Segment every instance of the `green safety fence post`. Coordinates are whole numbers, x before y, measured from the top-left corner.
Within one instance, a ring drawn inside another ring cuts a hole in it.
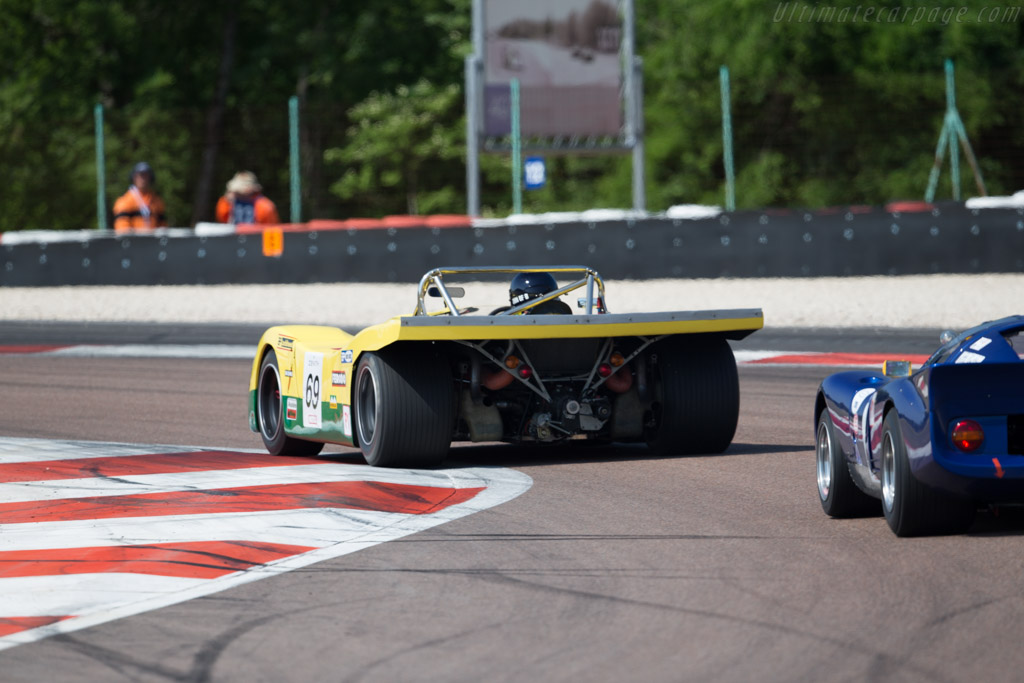
[[[951,177],[954,200],[960,201],[960,169],[956,135],[949,135],[948,139],[951,167]],[[947,117],[949,117],[949,112],[953,112],[957,119],[955,96],[955,86],[953,64],[951,60],[947,58],[945,65],[947,104]],[[955,131],[955,122],[953,127]]]
[[[733,158],[731,113],[731,102],[729,72],[727,66],[722,65],[720,71],[723,148],[723,157],[726,179],[726,210],[735,211],[735,184]]]
[[[521,165],[520,111],[520,84],[518,78],[513,78],[510,83],[511,93],[511,117],[512,169],[513,195],[513,213],[520,214],[522,210]]]
[[[97,187],[97,230],[107,230],[105,200],[105,156],[104,133],[104,113],[102,104],[96,104],[94,108]]]
[[[945,60],[946,90],[947,107],[935,154],[935,158],[924,200],[930,202],[934,200],[945,149],[948,145],[950,155],[953,196],[954,200],[960,201],[959,151],[957,147],[958,139],[963,148],[965,156],[972,169],[980,196],[987,196],[987,190],[976,159],[967,137],[965,129],[956,107],[954,69],[952,59]]]
[[[289,112],[290,173],[291,211],[291,223],[301,223],[301,193],[300,170],[299,139],[299,125],[298,96],[291,96],[288,104]]]

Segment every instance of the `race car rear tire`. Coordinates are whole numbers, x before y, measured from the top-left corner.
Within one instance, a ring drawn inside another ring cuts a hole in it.
[[[456,411],[454,387],[448,364],[444,359],[433,355],[421,355],[413,352],[414,347],[362,354],[357,367],[353,398],[356,437],[367,463],[373,466],[418,468],[439,466],[448,452],[453,434]]]
[[[739,411],[739,385],[735,359],[727,340],[721,338],[703,339],[669,338],[652,347],[652,353],[648,358],[653,395],[651,406],[645,421],[645,438],[650,449],[658,454],[673,455],[677,454],[720,453],[728,448],[735,433]]]
[[[883,422],[881,468],[883,512],[892,531],[899,537],[964,533],[971,527],[975,516],[975,506],[969,501],[958,499],[927,487],[916,479],[911,472],[905,443],[902,437],[898,415],[895,410],[889,410]]]
[[[302,440],[287,436],[284,427],[284,403],[281,390],[280,374],[275,353],[271,351],[265,355],[260,368],[257,387],[256,409],[257,421],[262,439],[268,451],[274,455],[309,456],[318,454],[324,447],[324,443]]]
[[[880,507],[879,501],[860,490],[852,479],[846,459],[835,439],[833,425],[827,409],[823,409],[819,417],[816,433],[816,469],[819,500],[825,513],[832,517],[844,518],[877,515]]]

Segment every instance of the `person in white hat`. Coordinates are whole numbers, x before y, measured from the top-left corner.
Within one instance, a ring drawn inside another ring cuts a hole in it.
[[[281,222],[274,202],[262,194],[262,188],[254,173],[247,171],[242,171],[235,174],[226,186],[226,194],[217,201],[216,214],[218,222],[236,224],[273,224]]]

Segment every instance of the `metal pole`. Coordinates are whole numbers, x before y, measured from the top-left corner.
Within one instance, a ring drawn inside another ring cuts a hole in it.
[[[940,137],[936,149],[934,162],[930,173],[928,185],[926,190],[925,201],[932,202],[934,198],[941,169],[944,152],[944,148],[947,142],[948,130],[944,123],[940,133]]]
[[[105,173],[104,117],[103,106],[97,103],[94,108],[96,160],[97,182],[97,230],[107,230],[105,200],[105,188],[106,184]]]
[[[467,213],[471,216],[479,216],[481,208],[480,189],[480,167],[479,163],[480,145],[480,135],[482,128],[482,103],[483,97],[481,71],[481,62],[483,58],[485,37],[484,26],[484,0],[472,0],[471,10],[473,54],[467,57],[465,67],[466,90],[467,146]]]
[[[636,119],[637,111],[634,98],[636,88],[634,63],[634,42],[633,38],[634,26],[634,14],[632,0],[625,0],[622,4],[623,33],[621,49],[624,68],[623,96],[625,101],[624,120],[625,145],[632,147],[635,142],[636,130]]]
[[[948,142],[950,152],[951,170],[951,178],[953,194],[953,200],[960,201],[960,182],[959,151],[957,140],[955,119],[947,115]]]
[[[289,100],[289,131],[290,153],[290,180],[291,202],[291,223],[301,223],[301,192],[300,169],[299,138],[299,125],[298,96],[292,96]]]
[[[946,88],[947,112],[956,110],[954,78],[954,69],[952,59],[946,59],[944,64],[946,79]]]
[[[727,211],[735,211],[735,185],[733,159],[731,112],[731,100],[729,71],[727,66],[722,65],[720,71],[723,148],[723,157],[726,179],[726,192],[725,203]]]
[[[632,180],[633,208],[638,211],[644,211],[646,203],[643,133],[643,106],[642,59],[635,57],[635,17],[633,0],[625,0],[621,3],[623,24],[622,63],[624,67],[623,97],[624,101],[624,144],[632,150]]]
[[[475,56],[467,56],[465,60],[465,95],[466,117],[466,175],[467,197],[467,214],[471,216],[479,216],[480,212],[479,141],[476,104],[477,96],[477,61]]]
[[[948,144],[951,160],[951,178],[954,200],[959,200],[961,193],[959,171],[959,150],[957,144],[958,137],[963,147],[964,153],[973,172],[980,195],[987,196],[987,192],[980,169],[969,142],[963,124],[956,107],[954,70],[952,59],[946,59],[945,64],[947,109],[945,115],[925,197],[926,201],[931,202],[934,198],[944,153],[944,148]]]
[[[627,106],[631,107],[635,110],[634,127],[635,139],[633,145],[632,165],[633,169],[633,209],[641,212],[646,210],[645,154],[644,141],[645,137],[643,115],[643,62],[641,57],[634,58],[633,71],[634,96],[632,102],[627,102]]]
[[[511,101],[512,172],[513,198],[513,214],[522,214],[521,159],[520,114],[520,86],[518,78],[513,78],[510,83]]]
[[[980,170],[966,134],[962,121],[958,118],[956,124],[956,131],[960,138],[963,148],[965,156],[972,170],[980,196],[988,196],[986,187]]]
[[[955,93],[954,67],[951,59],[945,59],[945,65],[947,100],[947,110],[945,122],[945,126],[950,129],[949,143],[953,192],[953,200],[960,201],[959,152],[955,132],[957,115]]]

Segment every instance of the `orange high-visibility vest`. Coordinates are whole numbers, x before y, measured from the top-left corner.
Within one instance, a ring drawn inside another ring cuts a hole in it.
[[[148,230],[154,228],[167,226],[166,208],[163,200],[152,191],[143,193],[133,185],[120,197],[116,201],[113,208],[114,218],[114,229],[119,232],[127,232],[137,230]]]

